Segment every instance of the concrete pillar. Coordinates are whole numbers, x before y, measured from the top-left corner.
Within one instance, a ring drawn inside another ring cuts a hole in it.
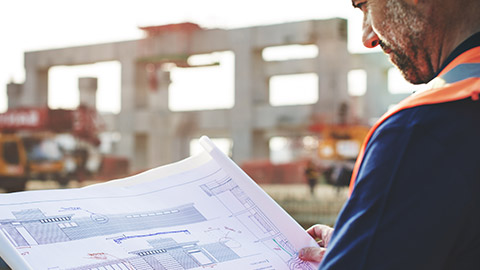
[[[249,29],[244,29],[241,31],[237,31],[231,36],[231,40],[235,57],[235,104],[231,111],[231,131],[233,143],[232,157],[235,162],[240,163],[251,158],[252,154],[253,142],[252,134],[253,130],[252,123],[254,111],[253,100],[254,96],[252,92],[253,84],[252,76],[255,72],[254,60],[252,55],[251,34]]]
[[[37,68],[36,58],[33,53],[25,53],[25,62],[26,78],[24,86],[21,97],[21,106],[44,107],[48,107],[48,68]]]
[[[194,138],[196,129],[198,131],[198,114],[195,112],[180,112],[176,113],[172,113],[169,118],[170,122],[168,127],[169,131],[169,138],[172,143],[171,154],[172,161],[177,161],[185,158],[189,156],[190,152],[190,140]]]
[[[89,107],[92,108],[96,108],[96,96],[98,84],[98,79],[94,77],[82,77],[78,79],[79,97],[80,101],[80,105],[84,105]]]
[[[170,127],[168,123],[168,117],[166,114],[158,113],[152,113],[150,121],[151,121],[151,127],[148,131],[148,138],[146,151],[147,159],[147,164],[144,164],[150,168],[152,168],[173,162],[172,153],[172,142],[170,134]]]
[[[174,117],[168,106],[168,88],[170,84],[170,73],[161,69],[160,66],[153,63],[140,63],[135,66],[135,85],[134,101],[132,106],[134,107],[133,114],[141,115],[146,118],[148,127],[140,136],[135,134],[135,156],[137,161],[133,163],[136,170],[151,168],[170,163],[188,156],[188,145],[182,137],[186,135],[181,130],[182,121],[180,121],[181,113],[178,117]],[[184,149],[184,143],[187,147],[187,150]]]
[[[169,109],[168,98],[169,100],[168,89],[171,82],[170,72],[161,70],[163,69],[158,68],[155,72],[156,76],[156,80],[157,88],[155,89],[151,89],[148,93],[148,106],[150,110],[157,111],[167,112]]]
[[[149,168],[148,163],[147,155],[146,155],[149,143],[149,137],[144,133],[136,133],[135,136],[135,146],[134,153],[135,159],[131,160],[131,162],[134,172],[141,170],[147,169]]]
[[[334,124],[339,122],[338,114],[341,103],[346,103],[350,105],[351,100],[348,93],[348,87],[347,76],[349,65],[349,59],[346,41],[340,40],[323,40],[319,39],[317,42],[319,52],[317,65],[318,85],[318,94],[319,100],[314,106],[314,114],[321,117],[324,122]]]
[[[192,137],[187,134],[183,135],[183,134],[171,138],[172,145],[173,147],[172,158],[171,162],[178,161],[187,158],[190,154],[190,142],[192,138]]]
[[[150,112],[150,118],[151,128],[148,133],[149,138],[147,147],[148,165],[151,168],[170,163],[175,160],[173,147],[171,142],[175,137],[175,133],[169,121],[169,116],[171,113],[168,106],[168,88],[171,82],[170,79],[170,73],[157,68],[155,71],[157,87],[156,89],[150,89],[147,91],[148,103],[148,109]]]
[[[22,84],[11,83],[7,84],[7,91],[8,105],[8,109],[13,109],[21,106],[21,100],[23,89],[23,84]]]
[[[142,63],[136,64],[135,75],[135,99],[134,105],[135,109],[141,109],[139,110],[148,109],[149,99],[149,93],[156,90],[150,88],[151,73],[150,70],[152,67],[154,70],[154,65],[149,63],[148,64]]]
[[[270,158],[270,154],[269,139],[266,135],[264,131],[255,131],[253,134],[253,145],[254,145],[253,149],[252,158],[255,159],[268,159]]]
[[[255,105],[260,105],[269,104],[269,90],[268,79],[265,70],[265,62],[263,59],[261,50],[254,50],[250,53],[252,53],[252,58],[253,66],[255,67],[255,71],[252,75],[252,81],[253,101]]]
[[[118,143],[117,154],[124,156],[129,157],[132,165],[137,158],[135,155],[135,102],[136,64],[134,58],[121,59],[121,111],[117,119],[118,120],[117,124],[118,130],[121,134],[120,142]],[[133,170],[139,169],[133,164]]]
[[[388,108],[388,102],[390,95],[388,91],[388,69],[381,67],[370,66],[366,68],[367,76],[367,90],[364,97],[364,110],[366,119],[373,119],[378,118],[386,112]]]

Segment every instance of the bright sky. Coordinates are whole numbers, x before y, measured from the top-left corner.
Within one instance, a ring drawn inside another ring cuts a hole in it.
[[[354,50],[361,47],[360,36],[361,12],[353,10],[350,0],[246,0],[238,1],[216,0],[97,0],[17,0],[13,1],[1,1],[0,8],[3,12],[0,18],[0,35],[2,39],[0,46],[0,112],[6,109],[6,84],[11,81],[24,83],[23,52],[28,51],[118,41],[142,38],[142,33],[137,26],[158,25],[183,22],[187,21],[197,23],[205,28],[232,28],[306,20],[339,17],[347,18],[351,21],[350,30],[353,34],[350,46]],[[113,63],[110,69],[117,69]],[[58,73],[62,76],[61,71],[54,71]],[[81,74],[88,75],[88,71]],[[109,110],[107,103],[105,110]],[[96,67],[100,70],[104,67]],[[119,82],[109,82],[114,84]]]

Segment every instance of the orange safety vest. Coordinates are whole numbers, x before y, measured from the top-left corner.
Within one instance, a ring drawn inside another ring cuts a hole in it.
[[[463,53],[456,58],[440,73],[438,77],[434,79],[433,89],[414,94],[402,101],[381,117],[379,121],[372,127],[367,135],[355,164],[350,183],[349,190],[350,196],[353,191],[357,176],[364,157],[366,148],[371,137],[378,127],[387,119],[398,112],[402,110],[419,106],[442,103],[459,100],[471,97],[474,100],[478,100],[480,93],[480,47],[476,47]]]

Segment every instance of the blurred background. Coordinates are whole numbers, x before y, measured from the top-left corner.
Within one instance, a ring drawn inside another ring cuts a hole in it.
[[[379,49],[365,50],[361,42],[362,13],[353,9],[350,0],[264,0],[260,1],[184,0],[167,1],[139,0],[66,1],[62,0],[18,0],[0,2],[0,34],[3,38],[0,47],[0,186],[5,192],[51,188],[73,188],[134,174],[158,166],[181,160],[202,150],[196,141],[203,135],[208,136],[258,183],[305,228],[315,223],[333,224],[346,198],[346,190],[355,158],[370,126],[390,107],[421,86],[413,86],[404,81]]]

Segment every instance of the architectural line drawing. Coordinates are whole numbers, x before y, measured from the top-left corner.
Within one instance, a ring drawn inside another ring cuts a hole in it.
[[[16,217],[16,219],[6,220],[0,220],[0,228],[12,242],[15,247],[25,247],[77,240],[129,231],[135,231],[189,224],[205,221],[206,219],[191,203],[176,207],[156,210],[156,211],[143,212],[109,215],[93,214],[88,217],[81,217],[77,218],[72,214],[68,214],[53,216],[45,216],[40,209],[28,209],[11,213]],[[121,241],[126,239],[119,238],[117,241]]]
[[[168,171],[155,171],[139,175],[131,181],[112,182],[96,187],[66,190],[52,190],[39,192],[33,196],[0,196],[0,204],[7,205],[10,201],[14,206],[0,206],[0,255],[15,269],[83,270],[90,269],[98,270],[201,269],[207,268],[232,269],[302,269],[313,270],[316,264],[297,260],[297,250],[307,245],[317,245],[313,239],[249,178],[243,179],[247,175],[234,171],[226,162],[231,162],[226,156],[216,157],[220,152],[217,148],[210,156],[200,155],[189,159],[188,163],[176,163],[180,168],[170,167]],[[44,203],[25,203],[33,198],[37,200],[46,199]],[[142,197],[132,198],[131,194],[148,194]],[[102,193],[107,196],[92,201],[91,197],[101,197]],[[113,199],[109,198],[113,195],[120,195]],[[69,198],[76,198],[75,204]],[[52,202],[55,197],[58,201]]]
[[[253,227],[249,226],[245,226],[249,231],[257,237],[259,241],[263,243],[272,250],[276,250],[275,247],[279,247],[289,256],[281,257],[289,265],[290,269],[309,269],[313,270],[309,264],[304,264],[302,260],[296,261],[296,257],[297,252],[289,242],[288,240],[255,203],[251,199],[236,183],[231,177],[227,176],[219,180],[215,180],[202,185],[201,188],[208,196],[216,197],[231,213],[241,224],[252,223],[256,225],[257,230]],[[267,243],[273,239],[273,246]],[[290,262],[295,259],[295,263]],[[299,265],[304,268],[298,268]]]
[[[199,244],[198,241],[184,242],[180,243],[171,238],[160,238],[148,241],[151,249],[137,250],[129,252],[132,256],[124,259],[109,260],[76,268],[69,268],[68,270],[108,269],[131,269],[154,270],[179,269],[177,270],[189,269],[216,264],[241,258],[227,246],[217,242],[203,244]]]
[[[130,239],[139,238],[143,238],[161,235],[169,234],[182,233],[189,234],[191,233],[187,230],[178,230],[176,231],[168,231],[152,233],[151,234],[133,235],[131,236],[123,235],[120,237],[113,238],[113,241],[118,244],[121,244],[123,240],[124,241]]]

